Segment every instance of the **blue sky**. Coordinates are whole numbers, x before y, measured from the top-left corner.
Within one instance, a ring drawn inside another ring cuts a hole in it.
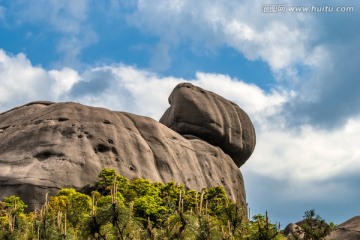
[[[252,213],[263,213],[267,210],[274,221],[280,221],[283,225],[300,220],[304,211],[313,208],[327,220],[339,223],[359,214],[360,182],[360,153],[359,146],[360,116],[360,67],[360,21],[359,2],[354,0],[306,0],[266,1],[234,0],[224,1],[156,0],[150,1],[96,0],[0,0],[0,112],[33,100],[71,101],[149,116],[158,120],[168,106],[167,97],[177,83],[188,81],[217,93],[235,102],[249,114],[255,125],[257,133],[257,146],[253,155],[242,169],[245,179],[248,201]],[[288,12],[290,6],[319,6],[354,7],[352,12]],[[262,12],[263,7],[271,4],[285,4],[285,12],[269,13]]]

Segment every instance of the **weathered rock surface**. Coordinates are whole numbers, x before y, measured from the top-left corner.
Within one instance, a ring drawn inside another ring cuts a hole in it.
[[[185,136],[195,136],[223,149],[223,151],[232,157],[238,167],[244,164],[253,152],[256,141],[254,128],[247,114],[239,107],[235,104],[218,95],[195,86],[189,83],[185,83],[177,85],[169,97],[170,106],[159,121],[177,132]]]
[[[150,118],[123,112],[114,112],[106,109],[87,106],[76,103],[33,102],[0,114],[0,198],[14,194],[20,196],[32,209],[44,202],[46,191],[53,195],[59,189],[65,187],[83,188],[96,182],[98,175],[102,168],[114,168],[122,175],[131,179],[140,177],[161,182],[174,181],[184,184],[187,188],[200,190],[205,187],[224,186],[227,193],[233,200],[237,199],[241,204],[246,205],[246,200],[243,179],[238,167],[250,156],[255,144],[255,136],[252,124],[245,113],[238,107],[213,93],[189,85],[181,85],[175,89],[170,98],[172,104],[170,108],[175,114],[165,113],[162,122],[166,124],[175,119],[175,123],[170,128]],[[187,119],[199,127],[189,128],[176,124]],[[184,138],[181,134],[195,136],[190,138]],[[198,91],[206,97],[199,99]],[[187,103],[182,105],[181,100]],[[185,87],[186,91],[181,90]],[[200,122],[204,123],[201,127]]]
[[[339,225],[326,237],[326,240],[353,240],[360,239],[360,216],[356,216]]]

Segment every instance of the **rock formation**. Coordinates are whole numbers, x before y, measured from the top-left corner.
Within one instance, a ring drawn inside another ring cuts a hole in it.
[[[329,233],[326,237],[321,239],[330,240],[353,240],[360,239],[360,216],[356,216],[352,218],[339,225]],[[304,224],[308,225],[310,223],[305,220],[301,221],[296,223],[297,224],[292,223],[288,224],[283,231],[283,233],[287,238],[292,239],[297,239],[301,240],[306,238],[303,232],[301,227]],[[316,231],[321,233],[325,231],[320,229],[330,228],[327,223],[315,220],[311,221],[312,226],[311,229],[316,229]]]
[[[302,232],[302,228],[298,225],[294,223],[289,223],[283,231],[283,235],[290,239],[292,238],[297,239],[302,239],[304,238],[304,234]]]
[[[82,189],[96,182],[98,175],[102,168],[113,168],[122,175],[131,179],[140,177],[160,182],[175,181],[186,186],[187,188],[200,190],[206,187],[223,186],[230,197],[244,205],[246,201],[243,179],[239,167],[250,157],[255,145],[255,134],[253,126],[246,113],[233,103],[213,93],[187,83],[178,85],[171,94],[169,100],[171,105],[159,122],[150,118],[123,112],[116,112],[101,108],[86,106],[76,103],[33,102],[0,114],[0,198],[14,194],[20,196],[29,206],[30,211],[44,202],[46,191],[53,195],[59,188],[70,187]]]
[[[356,216],[352,218],[337,226],[326,238],[326,240],[349,240],[360,239],[360,216]]]
[[[253,152],[255,145],[255,130],[247,114],[235,104],[218,95],[195,86],[189,83],[185,83],[177,85],[169,97],[170,106],[159,121],[189,139],[194,136],[206,141],[213,145],[218,146],[233,159],[238,167],[244,164]]]

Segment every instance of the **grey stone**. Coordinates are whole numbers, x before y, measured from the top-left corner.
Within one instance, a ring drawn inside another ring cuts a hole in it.
[[[244,164],[254,150],[256,140],[254,127],[248,115],[239,107],[234,103],[214,93],[195,86],[189,83],[182,83],[175,87],[169,98],[170,106],[160,120],[160,122],[177,132],[185,136],[194,136],[204,140],[214,145],[219,147],[232,158],[238,167]]]
[[[0,170],[0,198],[15,194],[25,200],[31,210],[43,203],[47,192],[51,195],[61,188],[68,187],[73,187],[80,190],[88,187],[98,181],[97,177],[102,168],[111,168],[128,178],[145,178],[158,182],[176,181],[190,189],[200,190],[207,187],[224,186],[229,197],[246,207],[246,199],[243,179],[240,170],[228,153],[230,139],[226,140],[228,145],[213,144],[219,140],[210,141],[202,135],[189,131],[185,133],[196,137],[186,138],[166,126],[150,118],[123,112],[116,112],[101,108],[92,107],[70,102],[64,103],[34,102],[16,108],[0,114]],[[250,130],[244,130],[244,124],[231,112],[227,120],[235,119],[238,124],[231,127],[241,127],[237,134],[254,134],[252,124]],[[242,146],[253,146],[241,148],[248,152],[242,155],[239,147],[235,152],[240,151],[241,156],[249,157],[249,148],[253,149],[255,135],[251,143],[244,143],[244,139],[234,136],[242,140]],[[231,132],[236,130],[228,128],[229,123],[221,123],[228,127],[226,131]],[[195,113],[200,109],[192,109],[194,115],[202,115]],[[208,103],[209,108],[214,106]],[[220,109],[225,112],[225,107]],[[218,125],[215,129],[219,130]]]
[[[360,239],[360,216],[356,216],[352,218],[337,226],[326,238],[326,240],[353,240]]]
[[[304,235],[305,234],[301,233],[302,229],[300,226],[294,223],[291,223],[286,226],[287,227],[283,230],[283,234],[289,238],[302,239],[304,238]]]

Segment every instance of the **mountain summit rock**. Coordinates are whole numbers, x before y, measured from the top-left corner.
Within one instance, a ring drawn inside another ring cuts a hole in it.
[[[356,216],[338,225],[325,239],[326,240],[340,239],[343,240],[353,240],[360,239],[360,216]]]
[[[160,182],[174,181],[191,189],[200,190],[208,187],[223,186],[229,197],[246,207],[246,199],[243,178],[239,168],[251,155],[255,146],[255,133],[254,128],[247,114],[235,104],[218,95],[187,83],[177,85],[169,97],[170,106],[159,122],[147,117],[69,102],[55,103],[42,101],[29,103],[0,114],[0,199],[10,195],[20,196],[29,206],[30,211],[44,203],[46,193],[54,194],[61,188],[72,187],[78,190],[86,189],[97,181],[97,177],[102,168],[111,168],[127,178],[144,178]]]
[[[251,121],[246,113],[234,103],[216,94],[193,85],[189,83],[182,83],[175,87],[169,98],[170,106],[159,121],[188,139],[197,137],[215,146],[219,146],[224,152],[230,156],[238,167],[244,164],[253,152],[255,145],[255,131]]]

